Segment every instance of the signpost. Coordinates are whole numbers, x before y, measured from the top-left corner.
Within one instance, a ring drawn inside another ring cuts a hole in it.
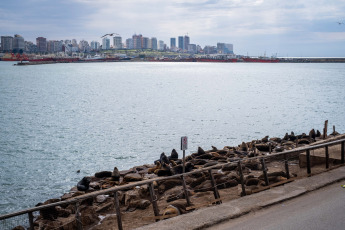
[[[187,149],[188,145],[188,140],[187,136],[183,136],[182,138],[181,136],[181,150],[183,150],[183,173],[185,173],[185,150]]]

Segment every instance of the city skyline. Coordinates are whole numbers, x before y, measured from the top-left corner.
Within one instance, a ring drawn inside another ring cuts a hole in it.
[[[337,0],[325,1],[298,0],[286,2],[278,2],[271,0],[246,1],[228,0],[206,1],[192,1],[175,0],[167,2],[162,2],[155,0],[148,1],[144,0],[120,1],[61,0],[53,2],[42,0],[31,0],[23,1],[13,0],[7,1],[0,6],[0,35],[5,36],[11,36],[19,34],[29,41],[33,41],[40,36],[57,40],[74,39],[101,42],[101,36],[107,33],[117,33],[124,39],[129,38],[134,34],[142,34],[162,40],[170,47],[170,37],[175,37],[178,44],[178,36],[187,35],[192,38],[191,43],[198,44],[203,47],[207,45],[214,45],[218,42],[232,43],[236,46],[235,53],[256,56],[265,54],[269,56],[275,54],[279,56],[331,56],[338,57],[345,56],[345,25],[337,22],[343,22],[344,18],[345,2]]]

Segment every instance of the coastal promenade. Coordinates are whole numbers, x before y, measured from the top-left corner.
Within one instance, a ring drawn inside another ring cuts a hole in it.
[[[310,177],[303,178],[284,185],[284,186],[275,187],[265,191],[222,203],[223,204],[197,210],[193,212],[175,217],[152,224],[137,228],[137,230],[168,229],[190,230],[195,229],[206,229],[210,227],[242,216],[271,206],[277,204],[299,197],[305,194],[325,187],[345,179],[345,167],[344,166]],[[285,216],[281,216],[282,220]]]

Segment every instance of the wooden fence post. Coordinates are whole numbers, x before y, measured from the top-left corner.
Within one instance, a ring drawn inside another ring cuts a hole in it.
[[[308,148],[306,151],[306,156],[307,160],[306,158],[307,162],[307,172],[309,176],[311,173],[311,168],[310,155],[310,151]]]
[[[30,230],[34,230],[33,215],[33,213],[31,212],[28,213],[29,218]]]
[[[241,185],[242,189],[241,196],[245,196],[246,194],[244,182],[244,177],[243,175],[241,162],[239,159],[238,164],[238,168],[240,176]]]
[[[182,183],[185,196],[186,200],[188,206],[192,205],[191,204],[188,193],[185,180],[184,175],[181,176],[182,179]]]
[[[122,223],[121,213],[119,201],[118,194],[117,190],[114,194],[114,199],[116,200],[114,200],[116,212],[117,218],[118,228],[119,230],[123,230]]]
[[[344,144],[345,142],[343,142],[345,141],[341,142],[341,163],[344,164],[345,162],[345,155]]]
[[[209,175],[210,173],[211,184],[213,188],[214,192],[214,196],[216,200],[220,198],[219,191],[218,193],[217,185],[214,179],[211,168],[209,171],[208,169]],[[220,204],[221,202],[222,201],[217,201],[216,204]]]
[[[265,181],[265,185],[268,186],[269,184],[268,176],[267,173],[267,169],[265,164],[265,160],[266,159],[262,158],[259,160],[261,161],[263,173]]]
[[[290,179],[289,168],[287,155],[285,153],[284,157],[285,161],[284,159],[285,166],[286,174],[287,177],[285,178]]]
[[[77,227],[78,230],[82,230],[83,228],[81,220],[80,211],[79,213],[79,208],[80,204],[78,203],[81,201],[79,201],[75,203],[75,210],[76,208],[75,215]]]
[[[324,124],[324,130],[322,131],[324,131],[323,135],[323,139],[326,139],[327,135],[328,121],[327,119]]]
[[[327,170],[329,167],[329,155],[328,146],[325,146],[325,154],[326,168]]]
[[[159,211],[157,203],[157,196],[155,194],[154,189],[152,181],[150,184],[149,182],[149,189],[151,198],[152,206],[153,204],[153,209],[155,216],[159,216]],[[156,222],[159,221],[157,218]]]

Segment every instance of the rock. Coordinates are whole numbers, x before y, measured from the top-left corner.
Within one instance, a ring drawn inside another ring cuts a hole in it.
[[[71,211],[67,209],[65,209],[60,206],[56,206],[56,210],[58,214],[59,217],[67,218],[71,213]]]
[[[73,193],[68,193],[64,194],[61,198],[62,201],[65,200],[69,199],[73,197]]]
[[[99,196],[95,196],[97,197],[95,198],[97,203],[102,203],[106,201],[109,196],[110,195],[97,195]]]
[[[78,182],[77,187],[78,191],[87,191],[89,189],[89,185],[91,181],[91,178],[89,177],[85,177],[80,181]]]
[[[112,180],[115,181],[119,181],[120,179],[120,173],[117,167],[114,167],[114,169],[111,175]]]
[[[124,177],[126,175],[130,173],[136,173],[136,170],[135,172],[132,168],[131,170],[123,170],[119,172],[120,174],[120,176]]]
[[[78,191],[74,193],[73,192],[72,197],[77,197],[78,196],[83,195],[86,193],[83,191]]]
[[[95,190],[99,190],[101,187],[100,183],[98,182],[91,182],[89,185],[89,187],[95,189]]]
[[[83,226],[87,226],[99,221],[99,218],[96,212],[95,207],[91,206],[85,206],[80,209],[81,215],[81,221]]]
[[[95,173],[95,177],[98,178],[111,177],[112,173],[111,171],[103,171]]]
[[[12,229],[13,230],[24,230],[26,229],[22,226],[17,226]]]
[[[124,176],[124,181],[129,182],[137,181],[141,181],[142,180],[142,176],[140,174],[136,173],[130,173]]]

